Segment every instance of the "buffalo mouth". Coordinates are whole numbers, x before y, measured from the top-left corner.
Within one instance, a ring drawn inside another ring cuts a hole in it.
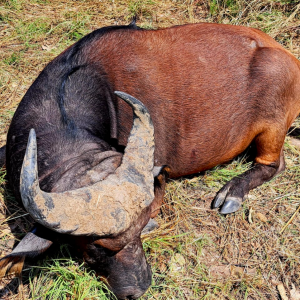
[[[135,237],[131,242],[126,245],[120,251],[112,251],[103,247],[98,243],[92,243],[88,245],[84,252],[84,259],[96,273],[115,295],[119,299],[137,299],[145,293],[151,284],[152,278],[152,272],[150,266],[147,261],[143,248],[142,243],[139,237]]]

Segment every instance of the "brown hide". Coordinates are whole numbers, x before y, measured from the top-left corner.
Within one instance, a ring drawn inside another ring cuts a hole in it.
[[[294,57],[271,38],[259,30],[236,26],[213,24],[194,24],[153,31],[112,31],[87,47],[86,54],[90,61],[100,61],[114,89],[124,91],[139,99],[148,107],[155,126],[155,165],[168,164],[171,168],[170,177],[176,177],[199,172],[231,159],[243,151],[255,139],[258,152],[256,163],[269,164],[278,160],[286,132],[300,110],[300,92],[299,63]],[[131,110],[123,103],[119,101],[119,139],[121,144],[125,144],[132,123]]]

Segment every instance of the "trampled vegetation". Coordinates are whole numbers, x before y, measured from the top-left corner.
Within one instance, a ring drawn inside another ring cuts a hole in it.
[[[195,176],[169,182],[163,206],[158,217],[160,228],[143,237],[143,245],[153,272],[153,284],[142,299],[246,299],[300,299],[300,218],[299,214],[300,200],[300,149],[298,141],[287,136],[285,146],[286,172],[252,192],[239,212],[225,217],[209,208],[216,193],[224,183],[250,167],[245,158],[241,157],[228,164]],[[215,22],[249,26],[258,28],[269,34],[300,59],[300,1],[290,0],[129,0],[77,0],[0,0],[0,146],[4,145],[9,124],[17,105],[28,88],[46,64],[68,46],[96,28],[108,25],[127,24],[136,16],[138,25],[145,28],[155,28],[195,22]],[[22,279],[2,279],[0,286],[0,299],[115,299],[101,282],[97,281],[94,273],[65,245],[55,248],[41,259],[25,265]],[[10,252],[16,240],[21,239],[31,227],[32,221],[26,212],[20,209],[14,199],[5,180],[5,168],[0,173],[0,256]],[[294,125],[300,127],[299,120]]]

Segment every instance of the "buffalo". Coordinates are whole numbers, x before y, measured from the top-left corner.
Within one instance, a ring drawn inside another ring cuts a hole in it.
[[[219,24],[192,24],[156,30],[141,29],[133,22],[127,26],[111,26],[94,31],[67,49],[47,65],[26,93],[14,115],[7,135],[6,154],[7,177],[14,193],[37,223],[37,227],[27,234],[11,254],[0,261],[3,275],[23,261],[24,257],[37,255],[50,247],[54,233],[71,236],[81,250],[86,261],[102,276],[119,299],[140,297],[151,284],[151,270],[146,261],[140,238],[143,229],[155,226],[153,219],[159,211],[167,178],[175,178],[203,171],[230,160],[252,145],[255,150],[255,158],[252,168],[228,182],[217,194],[211,208],[220,208],[220,213],[227,214],[237,211],[250,190],[271,179],[285,168],[283,149],[285,135],[300,111],[300,62],[270,37],[257,29]]]

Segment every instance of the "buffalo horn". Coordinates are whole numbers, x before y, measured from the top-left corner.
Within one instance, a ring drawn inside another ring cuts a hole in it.
[[[37,150],[36,135],[34,129],[30,130],[27,148],[21,171],[20,186],[21,197],[25,208],[37,222],[57,232],[78,235],[92,235],[103,236],[116,235],[128,229],[133,221],[140,215],[141,211],[149,207],[154,198],[154,180],[152,171],[154,166],[154,131],[149,112],[141,102],[128,94],[121,92],[115,92],[118,96],[126,101],[133,109],[134,120],[121,165],[117,168],[115,173],[108,176],[103,180],[90,186],[60,193],[47,193],[41,190],[39,186],[37,166]]]

